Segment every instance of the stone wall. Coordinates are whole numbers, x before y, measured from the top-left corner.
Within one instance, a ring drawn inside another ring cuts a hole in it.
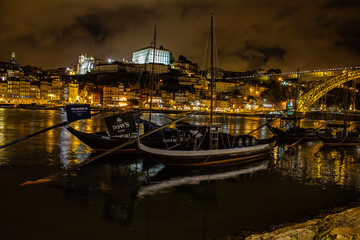
[[[347,210],[340,213],[332,214],[325,217],[321,219],[310,220],[306,222],[282,228],[269,233],[259,234],[252,235],[245,238],[245,240],[282,240],[293,239],[302,240],[321,239],[328,240],[339,239],[343,240],[348,239],[355,240],[360,239],[360,207],[356,207]],[[229,239],[241,239],[235,237],[233,238],[226,238]]]

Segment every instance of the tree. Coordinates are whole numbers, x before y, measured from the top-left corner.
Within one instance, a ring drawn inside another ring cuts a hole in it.
[[[186,63],[191,61],[188,61],[186,57],[182,55],[179,55],[178,60],[180,62]]]
[[[138,106],[139,105],[139,101],[136,99],[129,99],[128,102],[131,106]]]
[[[237,89],[235,89],[233,93],[235,96],[236,96],[240,95],[240,91]]]
[[[286,96],[285,95],[283,86],[277,81],[275,80],[271,80],[270,85],[269,83],[270,88],[262,93],[261,96],[262,98],[266,99],[275,104],[279,104],[281,102],[286,100]]]
[[[267,74],[280,74],[282,71],[279,69],[269,69],[267,72]]]
[[[249,103],[254,102],[256,102],[256,98],[253,96],[249,95],[248,97],[247,95],[247,100]]]

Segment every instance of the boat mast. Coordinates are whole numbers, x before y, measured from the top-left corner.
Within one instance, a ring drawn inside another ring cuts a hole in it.
[[[297,110],[298,106],[298,104],[300,96],[300,92],[302,83],[301,81],[299,67],[297,70],[297,82],[296,87],[295,100],[294,113],[294,127],[300,127],[300,119],[298,119],[298,115],[299,115]]]
[[[154,72],[155,62],[156,44],[156,25],[155,27],[154,32],[154,36],[153,53],[152,70],[151,74],[150,83],[150,93],[149,91],[150,99],[149,117],[149,131],[151,131],[151,123],[152,105],[152,94],[154,82]]]
[[[347,87],[342,88],[344,89],[343,102],[343,106],[344,112],[343,110],[344,116],[344,123],[343,134],[344,138],[346,136],[347,126],[347,106],[348,92],[346,88]],[[348,71],[348,67],[346,67],[346,78],[348,79],[349,74]]]
[[[213,26],[213,14],[211,14],[211,28],[210,35],[211,41],[210,39],[211,48],[210,52],[211,58],[210,56],[211,66],[210,70],[211,72],[211,81],[210,85],[211,89],[211,98],[210,115],[210,125],[214,124],[213,123],[213,93],[214,75],[214,65],[213,61],[214,61],[213,57],[214,53],[214,45],[213,41],[214,37]]]
[[[211,48],[210,52],[211,58],[210,56],[211,66],[210,70],[211,72],[211,85],[210,83],[211,91],[211,102],[210,117],[209,136],[210,145],[209,148],[212,149],[217,149],[218,147],[218,136],[219,130],[217,126],[213,126],[213,95],[214,75],[214,26],[213,22],[214,16],[215,15],[211,14],[211,29],[210,36],[211,38],[210,42]]]

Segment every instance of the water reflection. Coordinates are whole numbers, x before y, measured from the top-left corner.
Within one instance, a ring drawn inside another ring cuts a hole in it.
[[[70,175],[61,177],[54,185],[65,189],[65,201],[85,205],[93,209],[93,202],[97,201],[97,205],[101,210],[101,216],[106,221],[116,222],[127,234],[132,228],[130,239],[140,239],[147,238],[165,239],[175,233],[174,239],[186,239],[186,229],[196,226],[193,234],[200,238],[216,237],[240,229],[259,228],[289,220],[293,216],[307,216],[309,211],[319,206],[325,206],[335,198],[341,198],[334,201],[352,200],[352,193],[342,191],[332,187],[331,191],[327,190],[328,186],[340,186],[340,181],[335,181],[335,175],[327,171],[328,167],[335,173],[348,172],[350,166],[341,162],[340,167],[335,160],[326,161],[323,157],[318,158],[319,153],[326,155],[322,148],[320,142],[311,142],[290,149],[284,145],[274,148],[274,158],[266,160],[224,169],[202,170],[178,170],[166,167],[141,156],[131,158],[108,155],[103,161],[91,164]],[[334,154],[332,149],[329,153],[337,157],[344,155]],[[94,200],[103,195],[103,201]],[[347,178],[339,177],[344,179],[343,184],[347,184]],[[344,166],[347,170],[343,171]]]
[[[356,189],[360,189],[360,185],[359,181],[360,173],[359,169],[360,165],[360,162],[357,148],[338,148],[334,149],[324,149],[318,157],[325,163],[331,163],[329,164],[324,164],[323,171],[325,176],[329,176],[331,178],[332,182],[345,187],[351,188],[355,187]]]
[[[138,215],[144,215],[144,207],[149,207],[148,211],[154,207],[156,208],[168,203],[163,200],[156,204],[147,205],[151,199],[167,196],[175,191],[183,197],[177,198],[173,203],[181,208],[185,205],[190,204],[189,208],[200,207],[204,207],[217,209],[218,202],[220,197],[219,190],[221,193],[223,187],[221,182],[229,182],[231,185],[237,182],[249,182],[253,174],[260,171],[264,171],[268,168],[269,161],[260,161],[239,166],[235,168],[216,169],[204,171],[200,170],[184,170],[180,171],[165,167],[141,156],[132,159],[124,158],[120,158],[120,163],[118,157],[109,155],[100,163],[89,165],[70,175],[63,176],[51,186],[64,188],[64,195],[65,201],[79,204],[91,206],[94,195],[103,194],[106,198],[102,203],[102,216],[104,220],[116,222],[126,229],[131,228],[135,228],[142,220]],[[148,219],[150,225],[152,221],[158,222],[163,220],[152,217]],[[184,197],[193,199],[191,203],[184,199]]]
[[[140,156],[135,160],[110,155],[104,158],[102,163],[89,165],[74,173],[62,177],[52,185],[66,189],[64,197],[67,202],[77,202],[82,204],[91,205],[91,201],[92,195],[100,193],[105,195],[106,199],[102,207],[103,209],[102,217],[106,220],[114,221],[128,228],[132,221],[134,215],[137,198],[137,193],[141,185],[148,184],[153,177],[164,167],[151,161],[144,161]]]
[[[322,148],[323,145],[321,141],[316,141],[314,142],[307,142],[302,144],[298,144],[293,148],[286,145],[277,146],[274,150],[274,166],[275,170],[280,172],[285,176],[290,176],[308,184],[320,184],[325,187],[328,185],[339,185],[348,188],[360,189],[360,164],[358,152],[359,150],[355,148]]]
[[[88,157],[92,150],[71,135],[65,128],[61,127],[46,132],[0,150],[0,165],[6,166],[9,165],[24,164],[28,165],[33,164],[45,164],[49,166],[58,166],[65,168],[71,165],[79,163]],[[54,111],[50,110],[29,110],[7,109],[0,109],[0,144],[6,144],[44,129],[57,124],[66,120],[66,116],[65,112]],[[92,118],[90,126],[94,122]],[[77,124],[83,124],[80,120]]]
[[[209,169],[200,172],[193,170],[187,172],[188,176],[181,176],[173,177],[171,174],[172,169],[164,168],[163,171],[158,173],[157,177],[155,183],[142,187],[138,192],[137,196],[140,198],[144,197],[144,196],[156,194],[162,192],[167,189],[183,185],[197,185],[204,181],[223,180],[232,178],[236,178],[242,175],[254,173],[254,172],[267,169],[268,163],[267,161],[263,161],[238,167],[237,169],[234,167],[229,169],[217,170],[215,172],[211,172]],[[163,180],[164,176],[168,175],[170,174],[170,177],[167,177]],[[176,170],[175,172],[177,176],[180,171]],[[161,182],[157,179],[162,178]],[[163,173],[167,170],[170,170],[166,173]],[[166,178],[171,178],[167,180]]]
[[[17,188],[18,184],[26,180],[36,179],[83,161],[92,156],[93,151],[74,137],[65,128],[58,128],[10,147],[0,150],[0,177],[9,196],[14,196],[11,201],[7,198],[0,199],[0,205],[7,207],[2,211],[4,215],[3,229],[28,229],[27,235],[36,235],[38,223],[50,222],[47,232],[40,231],[44,238],[50,239],[54,237],[53,225],[63,226],[65,216],[66,227],[70,234],[76,233],[90,239],[102,237],[105,232],[109,239],[189,239],[189,231],[193,239],[213,239],[251,229],[263,229],[269,226],[308,217],[312,213],[335,206],[342,206],[359,198],[360,174],[359,158],[360,152],[358,148],[339,149],[322,147],[322,142],[301,142],[291,148],[285,144],[274,147],[271,159],[216,172],[173,171],[141,155],[109,155],[61,177],[49,185],[32,188]],[[0,110],[0,140],[3,144],[65,120],[65,112],[5,110]],[[256,118],[216,116],[217,120],[226,123],[226,130],[232,133],[241,134],[249,132],[265,123],[265,119]],[[90,132],[105,130],[104,120],[100,116],[72,123],[75,128]],[[193,116],[187,121],[198,124],[208,121],[208,116]],[[268,137],[268,131],[262,129],[254,133],[260,138]],[[168,118],[154,114],[157,121],[169,122]],[[30,208],[24,208],[24,198],[30,206],[37,206]],[[17,221],[31,216],[33,221]],[[100,228],[102,236],[93,235]],[[9,231],[5,236],[9,238],[14,234]]]

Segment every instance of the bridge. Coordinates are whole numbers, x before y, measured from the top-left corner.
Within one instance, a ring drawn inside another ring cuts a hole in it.
[[[300,97],[298,101],[297,107],[296,111],[304,112],[319,99],[328,92],[333,89],[338,87],[344,83],[350,81],[360,78],[360,67],[355,67],[353,68],[348,68],[344,70],[340,74],[329,79],[318,85]]]
[[[316,70],[304,71],[288,72],[284,73],[268,74],[260,74],[262,73],[257,74],[235,77],[227,78],[227,80],[252,80],[252,79],[261,81],[265,81],[275,79],[280,80],[295,79],[299,78],[299,77],[308,79],[311,78],[311,79],[320,78],[324,79],[340,75],[344,73],[344,71],[350,70],[360,70],[360,67],[350,67],[348,68],[345,67],[341,68],[336,68],[328,69]]]
[[[306,81],[309,82],[321,79],[322,81],[309,91],[301,96],[298,100],[297,107],[296,111],[302,112],[306,111],[319,99],[331,90],[340,86],[344,83],[350,81],[360,78],[360,67],[348,67],[344,68],[337,68],[320,70],[306,71],[301,71],[285,73],[273,74],[262,74],[232,78],[230,79],[244,80],[248,80],[255,79],[260,81],[264,81],[276,79],[277,80],[296,79],[300,78],[302,82]]]

